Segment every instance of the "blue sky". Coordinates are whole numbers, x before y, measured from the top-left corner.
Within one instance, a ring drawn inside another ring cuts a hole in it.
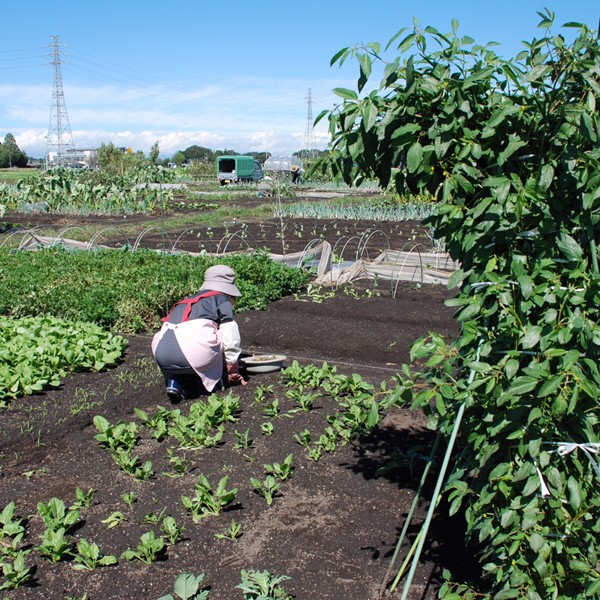
[[[31,0],[5,3],[0,13],[3,25],[0,40],[0,138],[10,131],[21,149],[34,158],[45,155],[52,97],[51,36],[60,36],[63,90],[75,147],[88,148],[110,142],[145,152],[157,141],[164,157],[195,144],[209,148],[288,154],[305,147],[310,89],[312,117],[336,104],[335,87],[355,87],[358,68],[354,61],[330,67],[330,59],[340,48],[376,41],[384,45],[399,29],[412,26],[414,17],[422,27],[430,25],[448,33],[453,17],[460,23],[459,33],[474,38],[478,43],[499,42],[496,51],[508,59],[523,49],[521,42],[540,35],[537,12],[546,7],[556,13],[556,33],[564,22],[579,21],[597,30],[600,13],[597,0],[443,1],[410,2],[403,0],[308,0],[293,3],[283,0],[167,1],[104,0],[100,2]],[[313,129],[315,148],[326,149],[328,138],[325,122]]]

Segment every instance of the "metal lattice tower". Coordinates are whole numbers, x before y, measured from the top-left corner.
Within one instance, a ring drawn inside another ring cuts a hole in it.
[[[312,92],[309,87],[308,94],[308,107],[307,120],[305,134],[305,150],[308,156],[313,156],[315,152],[315,139],[313,127],[312,102]]]
[[[46,160],[48,165],[50,153],[55,153],[55,159],[52,164],[63,164],[69,161],[66,155],[67,150],[73,150],[74,146],[71,129],[64,96],[61,71],[61,53],[60,49],[59,36],[50,36],[52,40],[51,49],[51,63],[53,67],[53,91],[47,139],[47,147]]]

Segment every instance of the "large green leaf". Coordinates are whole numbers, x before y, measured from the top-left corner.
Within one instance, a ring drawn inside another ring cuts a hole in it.
[[[361,54],[356,55],[360,65],[360,74],[359,85],[358,87],[359,91],[363,88],[371,73],[372,67],[372,58],[367,54]]]
[[[378,112],[377,107],[370,102],[367,101],[363,106],[362,114],[362,118],[363,126],[366,131],[370,131],[375,124],[378,116]]]
[[[560,237],[556,242],[557,247],[561,250],[562,254],[569,260],[574,261],[580,261],[583,255],[583,250],[577,241],[570,235],[564,232],[563,232]]]
[[[509,140],[509,142],[506,147],[499,153],[498,158],[498,164],[501,166],[519,149],[526,145],[526,142],[515,135],[512,135]]]
[[[538,393],[539,397],[545,397],[555,393],[558,388],[564,379],[564,374],[560,374],[546,380],[542,385]]]
[[[407,160],[408,172],[413,173],[417,171],[421,165],[423,157],[423,148],[419,142],[415,142],[409,149],[407,155]]]
[[[581,504],[581,493],[580,484],[578,480],[574,477],[570,476],[567,482],[567,486],[569,493],[569,502],[574,511],[579,511]]]
[[[358,95],[355,91],[345,88],[335,88],[331,91],[336,95],[346,100],[352,100],[354,101],[358,99]]]
[[[539,343],[542,331],[542,327],[535,325],[529,325],[526,330],[524,334],[521,338],[521,342],[523,349],[529,350],[530,349],[536,347]]]
[[[413,134],[421,130],[421,126],[416,123],[408,123],[402,126],[395,129],[391,134],[390,139],[394,139],[405,136],[407,134]]]
[[[204,577],[203,575],[197,577],[192,574],[186,573],[188,574],[180,574],[175,581],[174,592],[183,600],[191,600],[195,596]]]
[[[537,378],[529,376],[524,375],[514,379],[509,389],[509,392],[515,395],[522,395],[527,393],[533,390],[538,385],[539,381]]]

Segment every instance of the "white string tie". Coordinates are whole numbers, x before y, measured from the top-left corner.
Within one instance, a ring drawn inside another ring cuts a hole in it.
[[[597,476],[600,476],[600,465],[597,459],[592,455],[600,453],[600,443],[588,442],[584,443],[562,442],[547,442],[550,444],[558,446],[555,452],[562,456],[564,456],[578,449],[582,450],[592,465]]]
[[[545,442],[548,444],[558,446],[556,450],[551,450],[550,453],[557,453],[561,456],[565,456],[578,449],[582,450],[591,464],[597,476],[600,477],[600,464],[593,455],[600,454],[600,443],[594,442],[579,443],[569,442]],[[551,492],[546,484],[540,469],[536,462],[535,468],[540,481],[541,495],[544,499],[552,496]]]
[[[541,493],[542,498],[546,498],[551,497],[552,494],[546,484],[541,472],[537,463],[535,467],[540,481]]]

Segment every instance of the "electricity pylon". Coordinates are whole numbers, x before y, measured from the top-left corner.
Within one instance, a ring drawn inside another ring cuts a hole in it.
[[[315,153],[315,139],[313,127],[312,102],[312,92],[309,87],[308,94],[308,109],[306,126],[305,135],[305,150],[308,156],[312,157]]]
[[[62,82],[61,67],[61,53],[60,49],[59,36],[50,36],[52,40],[51,49],[51,54],[53,70],[53,89],[48,131],[47,138],[46,162],[48,166],[50,153],[55,153],[55,158],[51,163],[61,165],[67,163],[69,158],[66,155],[67,150],[73,150],[74,146],[70,124],[65,101]]]

